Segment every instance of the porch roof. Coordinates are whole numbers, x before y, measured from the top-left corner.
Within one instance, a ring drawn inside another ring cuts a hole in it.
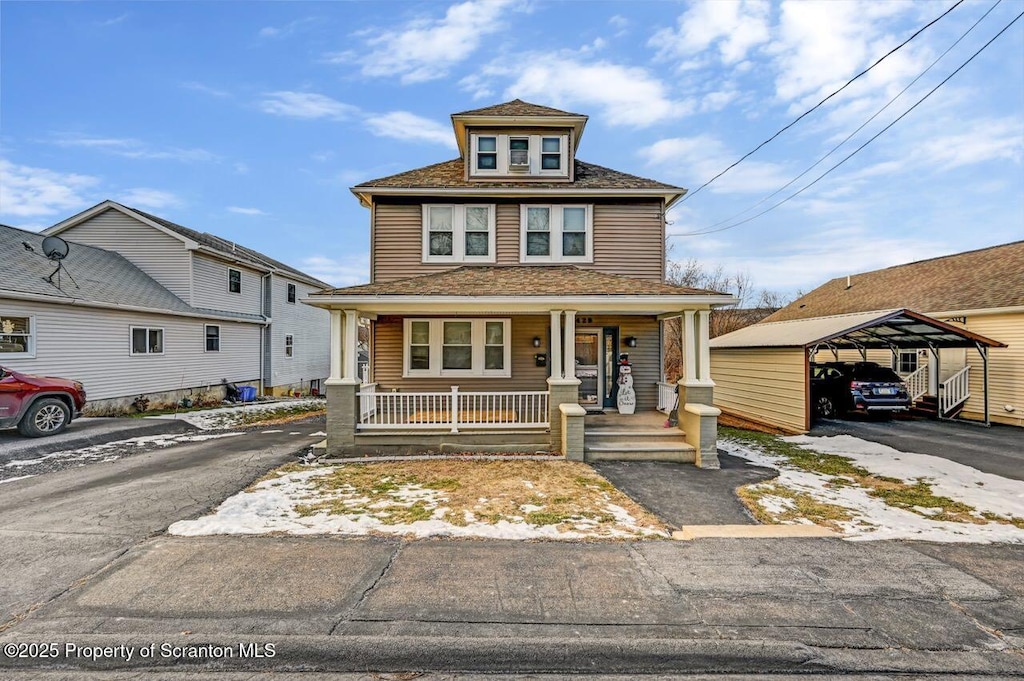
[[[540,266],[514,265],[510,266],[465,266],[437,273],[391,281],[321,291],[308,296],[304,301],[315,306],[336,308],[350,306],[368,310],[385,306],[391,311],[396,303],[415,309],[432,302],[453,309],[470,305],[497,305],[501,309],[520,308],[524,311],[550,309],[608,309],[609,305],[636,311],[658,312],[677,311],[688,307],[732,305],[737,300],[728,294],[590,270],[571,265]]]

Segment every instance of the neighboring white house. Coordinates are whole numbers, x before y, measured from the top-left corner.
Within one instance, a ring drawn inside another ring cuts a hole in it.
[[[300,303],[303,297],[328,285],[251,249],[202,233],[108,200],[38,234],[7,227],[0,229],[0,250],[5,266],[0,275],[0,315],[8,327],[24,332],[23,343],[0,343],[0,363],[16,369],[77,378],[85,383],[91,403],[148,395],[156,402],[176,401],[183,394],[221,387],[222,381],[251,384],[268,393],[321,390],[320,381],[329,374],[329,313]],[[44,235],[58,235],[71,245],[59,286],[45,280],[54,267],[42,256],[41,242]]]

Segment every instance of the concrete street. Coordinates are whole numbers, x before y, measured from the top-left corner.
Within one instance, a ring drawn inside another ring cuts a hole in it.
[[[267,671],[340,672],[362,679],[367,672],[431,671],[471,675],[482,673],[622,674],[723,673],[823,673],[1024,675],[1024,545],[942,545],[896,542],[849,542],[833,539],[719,539],[602,543],[365,539],[330,537],[168,537],[161,532],[172,521],[200,514],[315,438],[288,434],[313,428],[285,426],[281,434],[259,433],[174,448],[6,484],[0,500],[0,597],[5,613],[21,616],[0,635],[0,678],[65,678],[63,670],[155,670],[154,678]],[[37,649],[6,649],[11,644],[56,643],[57,658],[39,658]]]
[[[76,449],[144,435],[151,435],[186,432],[191,429],[187,423],[168,419],[147,419],[127,417],[119,418],[83,418],[74,420],[62,433],[42,438],[27,438],[20,435],[16,429],[0,429],[0,464],[16,459],[29,459],[55,451]]]

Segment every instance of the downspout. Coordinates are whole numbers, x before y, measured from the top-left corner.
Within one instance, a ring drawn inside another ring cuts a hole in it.
[[[266,349],[272,318],[268,303],[270,299],[270,279],[273,274],[269,272],[261,276],[261,315],[264,319],[260,332],[259,357],[260,374],[259,383],[259,394],[264,395],[267,371],[266,360],[267,354]]]

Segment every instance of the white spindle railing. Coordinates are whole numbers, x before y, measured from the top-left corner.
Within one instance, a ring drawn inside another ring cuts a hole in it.
[[[371,389],[360,390],[360,422],[358,428],[362,430],[413,429],[447,429],[451,432],[459,432],[460,427],[476,429],[544,428],[549,427],[549,393],[544,391],[492,392],[460,392],[458,386],[452,386],[451,392],[376,392],[375,384],[371,384]]]
[[[940,401],[940,414],[944,416],[948,415],[953,409],[964,402],[970,397],[969,380],[970,364],[953,375],[941,384],[939,397]]]
[[[676,403],[676,394],[675,390],[677,386],[671,383],[658,382],[658,403],[657,410],[667,414],[671,411]]]
[[[924,365],[903,378],[906,384],[912,402],[916,401],[928,392],[929,376],[928,365]]]
[[[375,396],[377,383],[364,383],[361,387],[359,394],[360,414],[360,422],[366,421],[374,415],[376,411],[376,403]]]

